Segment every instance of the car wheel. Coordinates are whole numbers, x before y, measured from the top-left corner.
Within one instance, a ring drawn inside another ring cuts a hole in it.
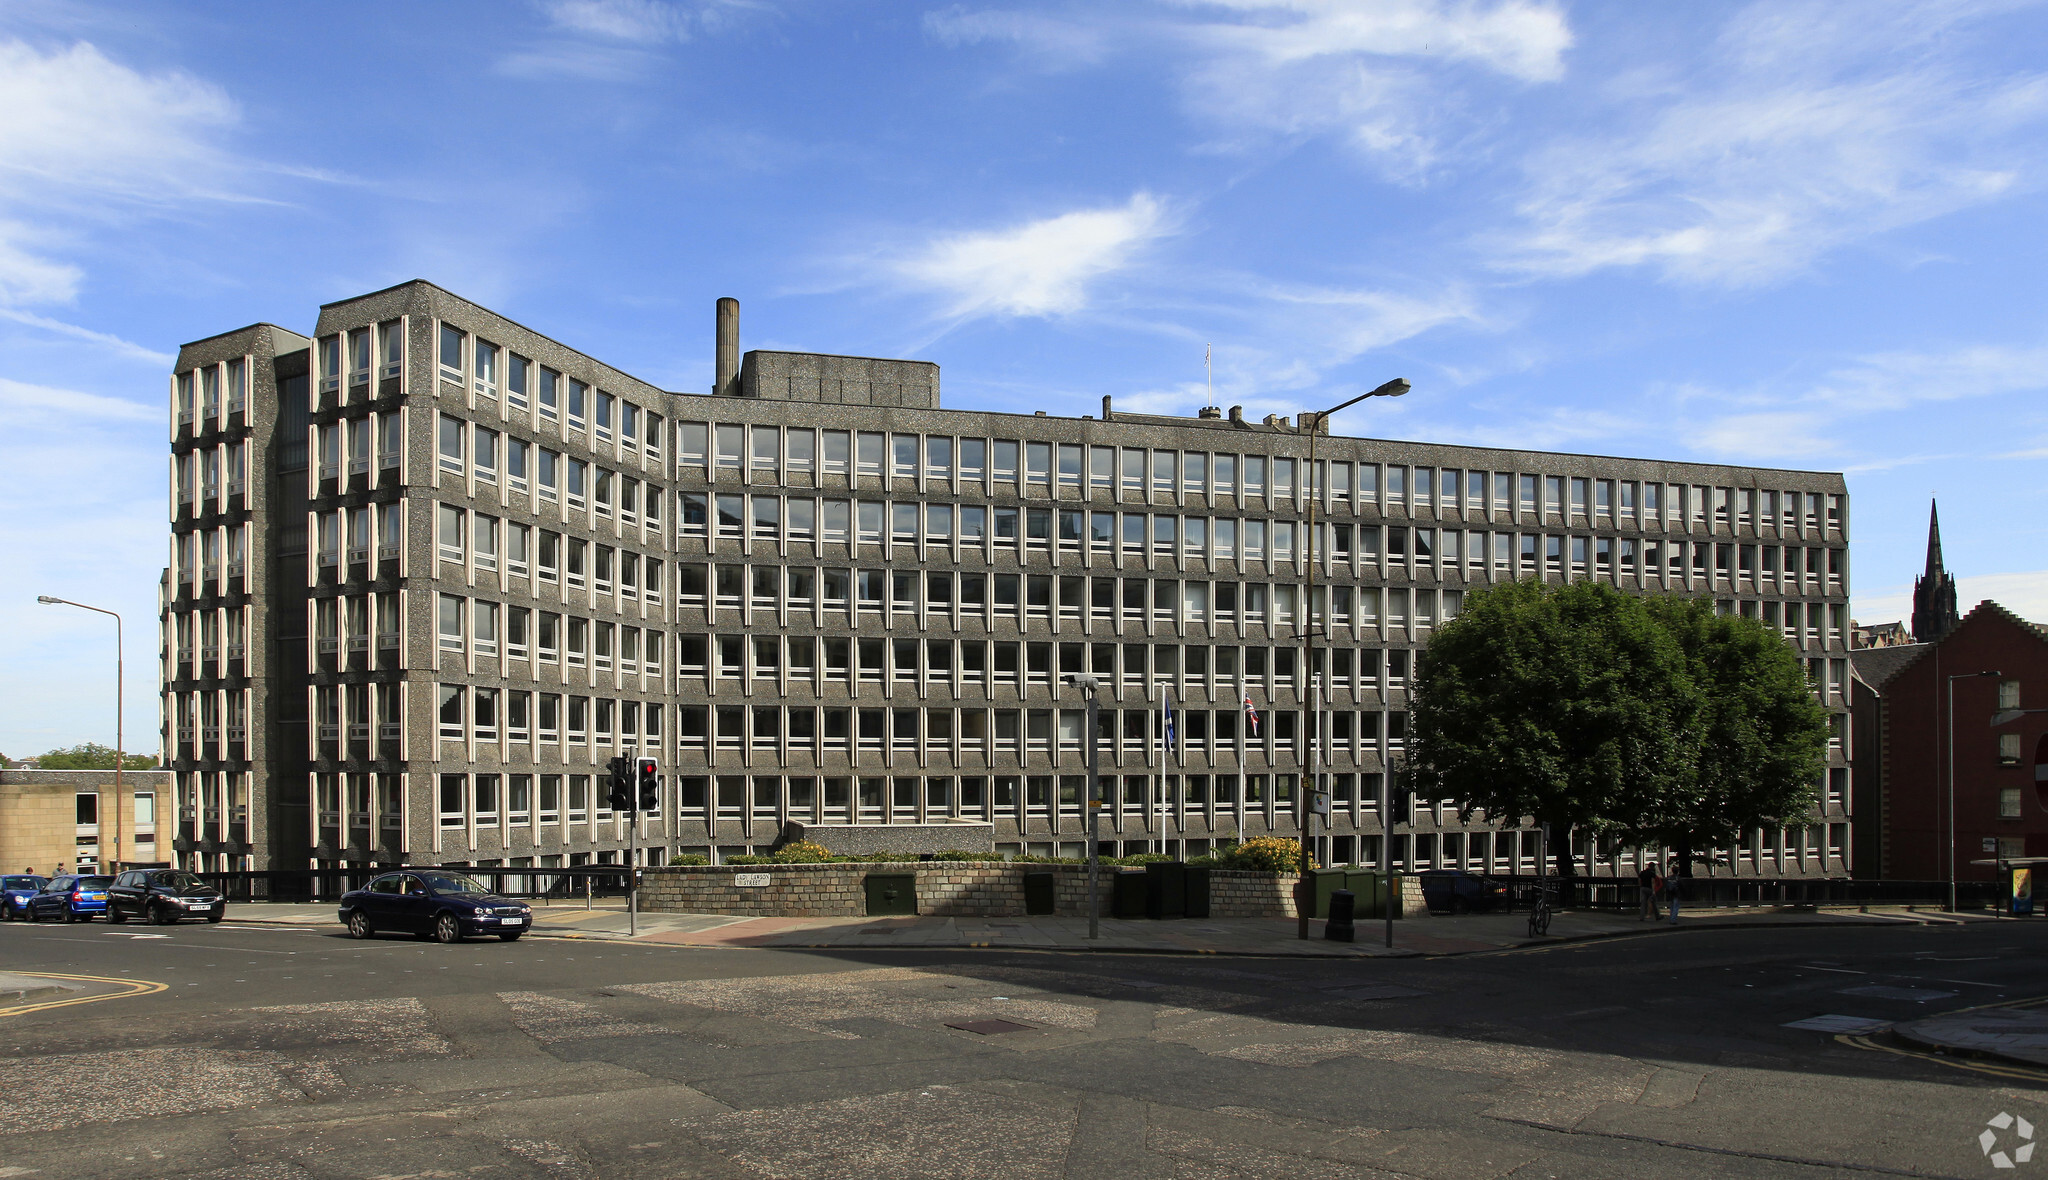
[[[500,940],[508,943],[517,941],[522,935],[524,931],[516,931],[512,932],[502,932],[498,934]]]
[[[0,904],[0,920],[11,921],[19,919],[21,915],[18,908],[11,898]]]
[[[27,922],[31,923],[35,923],[39,922],[39,915],[37,909],[32,905],[26,907],[24,917]]]
[[[460,924],[453,914],[444,911],[437,918],[434,929],[434,936],[440,943],[449,944],[460,942],[463,936]]]
[[[375,932],[366,915],[360,911],[355,911],[350,914],[347,923],[347,929],[351,938],[359,940],[366,940],[372,937]]]
[[[80,915],[68,905],[64,908],[63,915],[63,921],[67,924],[77,923],[80,919]]]
[[[179,919],[177,911],[168,903],[159,903],[152,908],[150,915],[152,923],[160,925],[176,925]]]
[[[118,905],[110,901],[106,910],[107,921],[111,924],[125,924],[127,920],[126,914],[121,911]]]
[[[207,921],[211,924],[219,924],[224,918],[224,909],[217,909],[208,914]]]

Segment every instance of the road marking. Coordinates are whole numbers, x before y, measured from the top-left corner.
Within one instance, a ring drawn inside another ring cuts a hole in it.
[[[167,991],[169,985],[161,982],[86,975],[42,972],[16,972],[33,977],[107,984],[126,989],[112,994],[68,998],[31,1004],[0,1010],[0,1017],[10,1017],[26,1013]]]
[[[144,934],[121,932],[109,932],[107,936],[124,937],[130,939],[167,939],[171,936],[164,934]]]
[[[1867,972],[1838,968],[1817,966],[1813,965],[1801,965],[1802,969],[1807,969],[1838,973],[1857,975],[1869,974]]]
[[[1875,1041],[1866,1036],[1845,1034],[1834,1037],[1837,1042],[1856,1048],[1878,1051],[1999,1077],[2026,1081],[2037,1085],[2048,1081],[2048,1071],[2027,1069],[2019,1066],[1965,1059],[1939,1054],[1908,1049]]]

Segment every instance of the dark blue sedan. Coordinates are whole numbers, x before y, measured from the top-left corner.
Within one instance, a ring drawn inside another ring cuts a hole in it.
[[[29,898],[27,904],[28,921],[34,922],[49,918],[56,918],[66,922],[91,921],[95,915],[104,914],[107,907],[107,891],[112,881],[111,876],[93,875],[61,875],[52,879],[38,892]]]
[[[27,917],[27,900],[48,885],[48,877],[26,874],[0,876],[0,920],[11,921]]]
[[[352,938],[367,939],[380,932],[403,932],[452,944],[469,935],[493,935],[506,942],[515,941],[532,927],[532,907],[517,900],[496,895],[465,874],[443,869],[415,869],[384,874],[371,880],[364,889],[347,892],[340,901],[339,916]]]

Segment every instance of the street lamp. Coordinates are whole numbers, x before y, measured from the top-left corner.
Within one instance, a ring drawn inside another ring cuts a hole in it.
[[[125,761],[123,723],[124,661],[121,616],[116,612],[43,594],[36,600],[42,605],[68,605],[113,617],[116,623],[117,639],[116,746],[114,792],[111,829],[113,854],[108,860],[108,867],[118,870],[120,857],[120,815],[123,797],[123,765]]]
[[[1948,912],[1957,912],[1956,824],[1955,813],[1954,687],[1956,680],[1972,678],[1996,678],[2002,676],[2001,672],[1993,670],[1947,675],[1948,745],[1947,822],[1947,862]]]
[[[1300,426],[1308,431],[1308,458],[1304,481],[1308,488],[1305,594],[1300,609],[1303,655],[1298,684],[1308,685],[1313,670],[1315,551],[1316,528],[1315,507],[1323,485],[1316,470],[1316,442],[1332,414],[1372,397],[1400,397],[1412,389],[1408,380],[1396,378],[1324,411],[1300,416]],[[1319,784],[1314,781],[1313,752],[1304,732],[1297,731],[1298,760],[1303,772],[1297,785],[1297,809],[1302,857],[1301,896],[1298,902],[1298,938],[1305,940],[1309,937],[1309,910],[1313,902],[1312,833],[1315,800],[1311,796]],[[1389,803],[1387,775],[1383,774],[1379,807],[1383,830],[1383,859],[1392,893],[1391,828],[1386,821]],[[1304,708],[1304,715],[1321,716]]]
[[[1066,679],[1083,692],[1087,707],[1086,732],[1087,781],[1085,804],[1088,814],[1088,938],[1092,940],[1099,937],[1099,822],[1101,805],[1098,765],[1098,738],[1097,731],[1099,711],[1098,690],[1101,682],[1093,674],[1076,674]]]

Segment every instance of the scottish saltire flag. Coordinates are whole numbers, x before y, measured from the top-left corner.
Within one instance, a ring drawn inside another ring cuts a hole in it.
[[[1244,697],[1244,708],[1250,736],[1257,736],[1259,731],[1259,715],[1247,690]]]
[[[1177,750],[1176,721],[1170,691],[1164,691],[1162,695],[1162,730],[1164,742],[1169,750]]]

